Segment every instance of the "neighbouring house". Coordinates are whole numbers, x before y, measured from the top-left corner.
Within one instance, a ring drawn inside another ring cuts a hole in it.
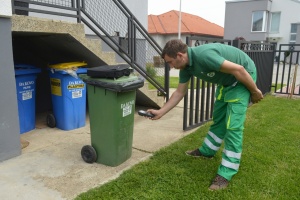
[[[276,43],[278,47],[281,44],[291,44],[300,43],[300,20],[298,15],[300,8],[300,0],[237,0],[235,1],[226,1],[225,21],[224,30],[224,38],[232,40],[237,37],[242,37],[249,41]]]
[[[178,38],[179,12],[180,11],[172,10],[171,11],[158,15],[148,15],[148,31],[150,35],[155,39],[162,48],[166,42],[171,39]],[[210,22],[198,16],[187,13],[181,12],[181,37],[182,41],[186,41],[186,37],[195,36],[207,37],[218,38],[223,38],[224,32],[224,28],[216,24]]]

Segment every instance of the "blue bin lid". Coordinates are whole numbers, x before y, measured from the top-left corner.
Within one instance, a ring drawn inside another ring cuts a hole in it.
[[[40,73],[41,71],[41,69],[31,65],[25,64],[15,64],[14,69],[15,67],[15,75],[20,75],[33,74]]]

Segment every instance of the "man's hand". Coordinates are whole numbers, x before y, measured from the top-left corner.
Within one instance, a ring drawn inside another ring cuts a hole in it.
[[[154,115],[154,117],[148,119],[154,120],[157,120],[161,118],[163,115],[160,111],[160,110],[149,109],[146,111]]]
[[[225,60],[221,66],[221,67],[220,71],[222,72],[231,74],[240,82],[250,91],[251,95],[251,99],[252,103],[258,103],[262,98],[263,100],[263,95],[262,93],[257,87],[255,83],[250,75],[245,69],[244,67],[235,63]]]
[[[257,103],[264,98],[262,93],[258,88],[255,92],[251,92],[251,99],[252,103],[255,103],[253,104]]]
[[[148,119],[154,120],[158,120],[159,119],[167,113],[179,103],[183,98],[185,94],[188,89],[188,86],[189,82],[185,82],[187,83],[179,83],[177,88],[173,93],[170,98],[169,101],[166,102],[161,109],[157,110],[153,109],[148,109],[147,112],[149,112],[155,115],[154,117]]]

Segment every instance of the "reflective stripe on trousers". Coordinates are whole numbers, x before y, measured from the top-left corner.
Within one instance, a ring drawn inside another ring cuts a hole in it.
[[[212,156],[218,151],[223,141],[224,141],[224,149],[222,155],[222,161],[220,167],[219,165],[218,174],[222,176],[228,180],[231,180],[232,176],[236,174],[239,168],[241,157],[242,150],[243,132],[246,115],[247,108],[249,103],[250,93],[242,84],[238,83],[237,85],[233,86],[226,87],[220,86],[217,87],[216,96],[217,97],[214,105],[213,118],[213,122],[200,150],[203,155]]]

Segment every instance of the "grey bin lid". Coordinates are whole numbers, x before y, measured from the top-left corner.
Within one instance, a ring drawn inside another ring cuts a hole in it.
[[[117,79],[99,78],[93,78],[85,74],[82,74],[78,76],[86,83],[94,86],[103,88],[111,91],[118,92],[123,92],[135,90],[139,88],[144,86],[144,80],[141,78],[134,75],[127,76],[123,76]]]

